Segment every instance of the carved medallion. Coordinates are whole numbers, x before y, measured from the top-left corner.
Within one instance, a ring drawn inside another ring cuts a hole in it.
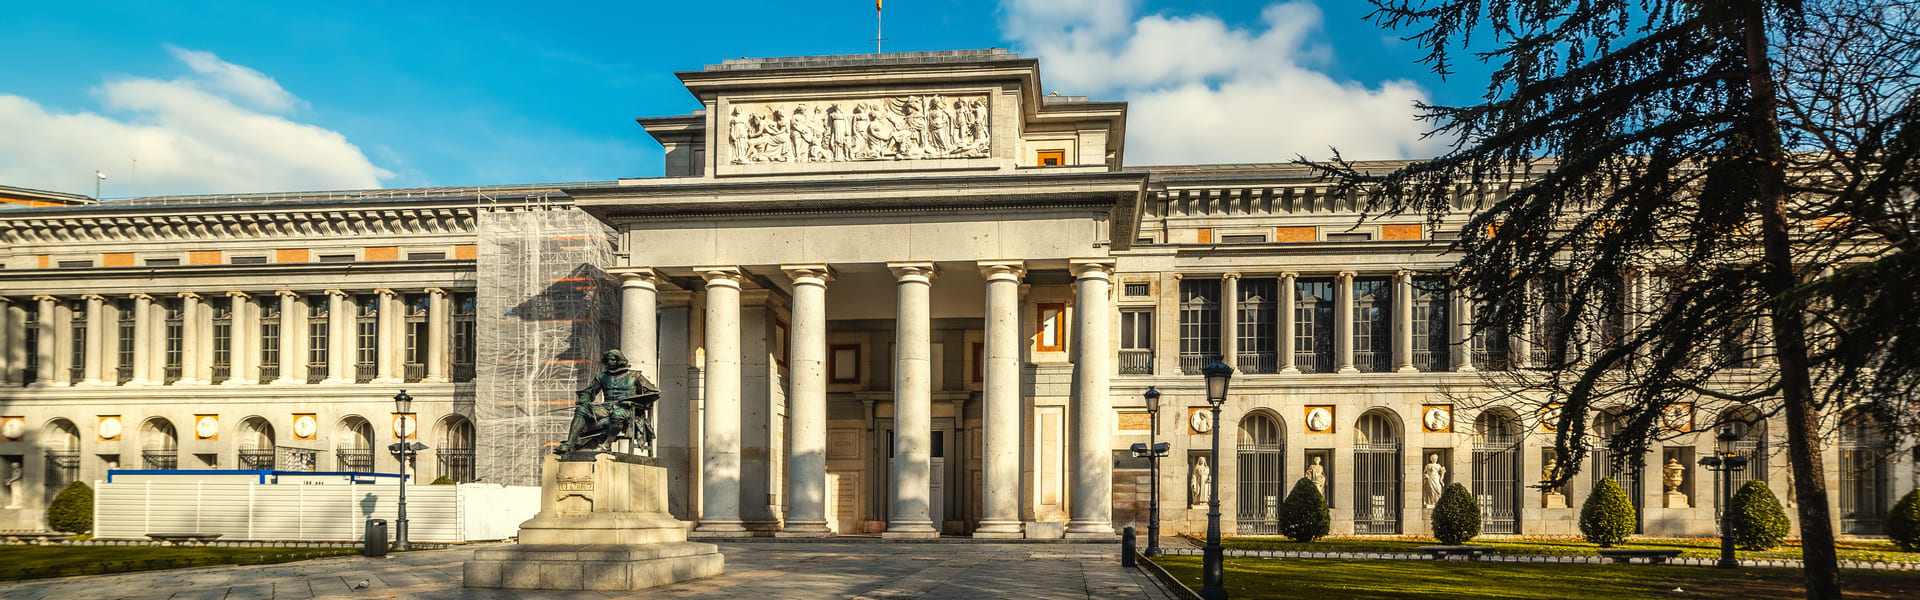
[[[403,439],[409,439],[414,437],[416,428],[416,416],[413,414],[393,414],[393,434],[396,438]]]
[[[97,431],[100,440],[105,441],[110,441],[117,440],[123,431],[123,426],[119,416],[100,416]]]
[[[1426,433],[1445,433],[1451,431],[1453,423],[1452,405],[1427,405],[1422,412],[1422,424]]]
[[[957,158],[984,158],[990,156],[991,130],[987,95],[983,94],[894,96],[857,99],[731,104],[722,130],[728,163],[739,165],[765,163],[825,163]]]
[[[1327,433],[1332,431],[1333,423],[1333,406],[1313,406],[1306,409],[1305,422],[1308,431],[1318,433]]]
[[[18,441],[23,437],[25,429],[24,417],[4,417],[0,422],[0,437],[7,441]]]
[[[212,440],[217,439],[219,428],[219,424],[218,417],[214,415],[196,415],[194,428],[196,439],[205,440]]]
[[[317,419],[315,415],[309,414],[300,414],[294,416],[293,432],[298,439],[306,440],[313,439],[317,432]]]
[[[1190,414],[1188,421],[1193,434],[1206,434],[1212,431],[1214,425],[1213,416],[1210,409],[1202,408],[1198,408],[1193,410]]]

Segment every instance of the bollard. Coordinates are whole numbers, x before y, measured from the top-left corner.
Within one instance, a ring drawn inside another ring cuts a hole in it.
[[[1133,526],[1128,526],[1123,529],[1122,542],[1122,553],[1121,562],[1123,567],[1136,567],[1135,550],[1136,546],[1135,529]]]

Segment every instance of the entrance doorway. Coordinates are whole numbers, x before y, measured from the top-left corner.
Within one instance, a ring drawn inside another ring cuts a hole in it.
[[[946,446],[948,431],[937,426],[931,432],[931,442],[929,466],[929,518],[937,531],[946,519]],[[882,520],[891,521],[892,501],[890,492],[893,488],[892,476],[895,458],[893,454],[894,431],[889,425],[884,436],[887,459],[883,470],[875,480],[881,482],[879,497],[880,501]]]

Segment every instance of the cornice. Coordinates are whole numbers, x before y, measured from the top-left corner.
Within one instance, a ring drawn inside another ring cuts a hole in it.
[[[473,234],[476,230],[476,209],[471,205],[459,207],[395,208],[364,208],[304,211],[275,206],[259,206],[250,212],[218,211],[202,207],[193,212],[172,212],[141,214],[100,214],[73,212],[63,215],[38,212],[0,215],[0,240],[10,245],[216,240],[244,240],[354,236],[411,236],[445,234]]]

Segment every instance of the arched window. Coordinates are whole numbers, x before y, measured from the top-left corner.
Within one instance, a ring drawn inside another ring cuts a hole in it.
[[[1892,445],[1883,437],[1880,423],[1868,413],[1855,411],[1843,421],[1840,443],[1840,504],[1842,533],[1856,535],[1879,535],[1885,533],[1883,520],[1889,509],[1889,478],[1888,459],[1891,455]]]
[[[1643,480],[1644,458],[1640,456],[1626,457],[1621,465],[1614,464],[1614,455],[1608,445],[1624,428],[1626,416],[1616,411],[1606,411],[1595,418],[1594,429],[1599,439],[1595,440],[1591,455],[1593,459],[1592,483],[1597,486],[1602,479],[1611,477],[1622,487],[1635,509],[1636,521],[1634,534],[1643,533],[1644,517],[1645,512],[1642,498],[1644,494]]]
[[[1356,534],[1399,534],[1401,530],[1399,507],[1402,500],[1401,447],[1400,430],[1397,417],[1386,411],[1376,410],[1364,414],[1357,423],[1354,451],[1354,529]]]
[[[1237,476],[1238,480],[1238,533],[1245,534],[1278,535],[1278,507],[1284,491],[1284,437],[1278,421],[1270,414],[1262,411],[1249,413],[1241,419],[1238,446]]]
[[[475,431],[473,424],[464,417],[456,415],[444,419],[436,446],[439,459],[439,476],[448,478],[457,483],[473,482],[475,478],[474,461]]]
[[[176,428],[166,418],[157,417],[146,420],[141,429],[142,457],[146,469],[176,469],[178,462],[178,445]]]
[[[239,441],[238,459],[242,469],[275,469],[275,457],[276,453],[274,431],[272,427],[265,419],[258,417],[251,417],[242,422]]]
[[[1493,534],[1519,534],[1518,519],[1521,487],[1520,482],[1520,448],[1523,430],[1517,417],[1512,412],[1502,409],[1492,409],[1482,413],[1476,421],[1472,461],[1473,475],[1473,492],[1480,506],[1483,517],[1483,532]]]
[[[358,416],[348,416],[340,422],[339,433],[336,437],[336,456],[338,468],[343,471],[362,472],[373,472],[373,462],[372,441],[374,437],[372,425],[365,419]]]
[[[43,429],[42,438],[46,456],[46,501],[50,503],[59,492],[79,477],[80,441],[79,432],[75,424],[65,418],[58,418],[49,422]]]

